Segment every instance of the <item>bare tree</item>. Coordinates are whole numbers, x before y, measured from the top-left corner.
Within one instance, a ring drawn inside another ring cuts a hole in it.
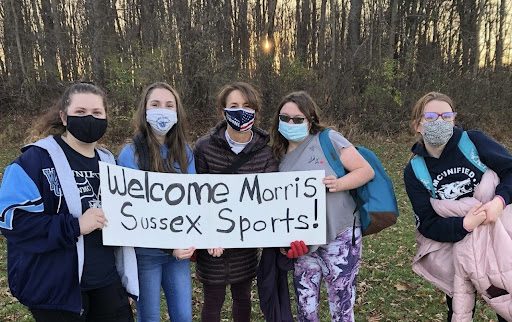
[[[43,31],[44,44],[43,51],[44,69],[46,76],[46,81],[49,86],[54,85],[60,78],[57,63],[57,46],[56,35],[55,20],[53,8],[50,0],[41,0],[41,13],[43,24]]]
[[[501,69],[503,66],[504,42],[505,37],[504,32],[505,32],[506,14],[507,0],[502,0],[499,2],[498,29],[496,36],[496,40],[495,59],[496,63],[495,64],[497,70]]]

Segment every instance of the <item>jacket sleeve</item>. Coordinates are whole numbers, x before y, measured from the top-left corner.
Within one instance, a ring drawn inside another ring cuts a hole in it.
[[[434,210],[430,202],[430,195],[427,190],[416,177],[412,168],[411,163],[409,163],[404,170],[404,181],[407,193],[411,203],[416,221],[416,227],[421,234],[427,238],[440,242],[456,242],[462,240],[468,233],[463,226],[463,217],[452,217],[444,218],[438,215]]]
[[[278,172],[279,168],[279,165],[277,159],[273,156],[272,152],[270,152],[270,156],[266,163],[264,171],[265,173],[272,172]]]
[[[473,309],[475,304],[475,293],[476,291],[472,283],[465,275],[460,267],[456,263],[456,272],[454,280],[454,294],[452,302],[452,307],[454,313],[452,317],[452,321],[461,322],[467,321],[472,322]]]
[[[202,143],[203,139],[199,139],[194,148],[195,169],[197,173],[201,174],[202,173],[209,173],[209,169],[208,164],[204,155],[203,147]]]
[[[505,147],[483,133],[479,131],[468,131],[468,134],[478,151],[479,156],[482,162],[494,171],[495,171],[500,179],[500,182],[496,188],[495,193],[504,198],[506,204],[510,204],[512,201],[512,156]]]
[[[39,190],[34,182],[19,164],[13,163],[6,170],[0,188],[0,229],[9,242],[27,252],[38,253],[44,253],[63,248],[74,247],[80,234],[79,220],[68,213],[53,214],[48,212],[44,207],[43,199],[40,194]]]

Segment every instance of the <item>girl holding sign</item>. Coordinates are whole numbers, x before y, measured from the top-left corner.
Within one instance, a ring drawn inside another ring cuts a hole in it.
[[[258,115],[261,110],[260,95],[249,83],[237,82],[223,87],[217,96],[217,109],[223,116],[223,120],[216,125],[209,133],[198,140],[194,150],[197,172],[217,174],[228,173],[238,173],[242,174],[270,172],[277,171],[277,164],[268,145],[269,137],[267,133],[254,125]],[[257,249],[234,249],[213,248],[206,250],[198,250],[196,272],[198,278],[203,284],[204,303],[201,315],[201,321],[220,321],[220,315],[226,292],[226,285],[230,285],[233,302],[232,307],[233,321],[238,322],[245,322],[250,320],[251,306],[251,287],[258,263]]]
[[[342,163],[348,172],[345,176],[337,179],[334,171],[330,166],[319,143],[319,133],[327,127],[321,124],[317,105],[305,91],[291,93],[283,98],[273,118],[271,130],[274,154],[280,160],[279,171],[325,170],[327,175],[323,181],[329,191],[326,196],[327,228],[327,244],[319,247],[310,247],[309,253],[298,257],[294,269],[294,283],[298,305],[298,321],[319,321],[318,311],[321,280],[325,278],[332,321],[354,321],[353,307],[355,302],[356,277],[358,272],[361,255],[361,230],[358,226],[359,219],[356,212],[356,222],[354,228],[354,215],[355,203],[349,191],[365,184],[373,178],[374,171],[352,144],[336,131],[329,131],[329,137],[340,156]],[[292,257],[300,248],[295,241],[287,255]]]
[[[54,107],[38,121],[34,130],[34,138],[46,137],[24,147],[22,155],[6,168],[0,190],[0,229],[7,239],[9,283],[11,292],[20,302],[28,307],[37,322],[98,321],[134,321],[128,298],[128,293],[136,297],[138,293],[137,270],[134,248],[103,246],[101,228],[107,224],[101,205],[99,170],[99,161],[115,163],[114,157],[108,150],[97,147],[97,142],[104,134],[107,128],[106,99],[103,91],[90,83],[77,83],[67,88]]]
[[[165,83],[158,82],[150,85],[144,90],[138,107],[134,116],[135,134],[131,143],[126,145],[120,153],[118,160],[119,165],[135,169],[156,172],[195,173],[194,157],[191,148],[187,145],[185,130],[187,122],[186,114],[177,91],[169,85]],[[141,322],[149,322],[160,321],[160,291],[162,286],[166,297],[168,312],[172,321],[192,321],[192,293],[190,263],[189,259],[194,252],[195,248],[167,250],[144,248],[136,248],[139,273],[140,295],[137,304],[137,320]]]

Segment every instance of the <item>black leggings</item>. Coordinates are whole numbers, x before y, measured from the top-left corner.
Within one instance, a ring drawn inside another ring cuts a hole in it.
[[[453,314],[452,298],[447,295],[446,296],[446,300],[448,308],[448,312],[447,321],[450,322],[452,322],[451,321]],[[497,313],[497,316],[498,322],[507,322],[507,320],[503,318],[499,315]],[[473,317],[475,312],[475,307],[474,305],[473,312]],[[475,300],[476,302],[476,298],[475,296]]]
[[[108,286],[94,290],[82,291],[82,305],[84,310],[82,316],[76,313],[60,310],[32,309],[30,310],[36,322],[133,322],[133,316],[126,291],[119,281]]]
[[[203,292],[204,302],[201,314],[201,322],[219,322],[220,320],[221,310],[225,299],[226,289],[226,285],[213,285],[203,284]],[[246,322],[250,321],[251,307],[251,292],[252,280],[248,280],[237,284],[230,284],[233,303],[232,308],[232,316],[234,322]]]

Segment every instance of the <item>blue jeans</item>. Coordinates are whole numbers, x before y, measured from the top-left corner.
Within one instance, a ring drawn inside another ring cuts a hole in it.
[[[177,260],[172,256],[159,251],[162,254],[152,255],[142,255],[137,253],[138,272],[139,282],[139,298],[137,304],[137,322],[160,322],[160,291],[162,286],[164,291],[167,303],[168,312],[172,322],[182,322],[192,321],[192,292],[190,266],[190,260]]]

